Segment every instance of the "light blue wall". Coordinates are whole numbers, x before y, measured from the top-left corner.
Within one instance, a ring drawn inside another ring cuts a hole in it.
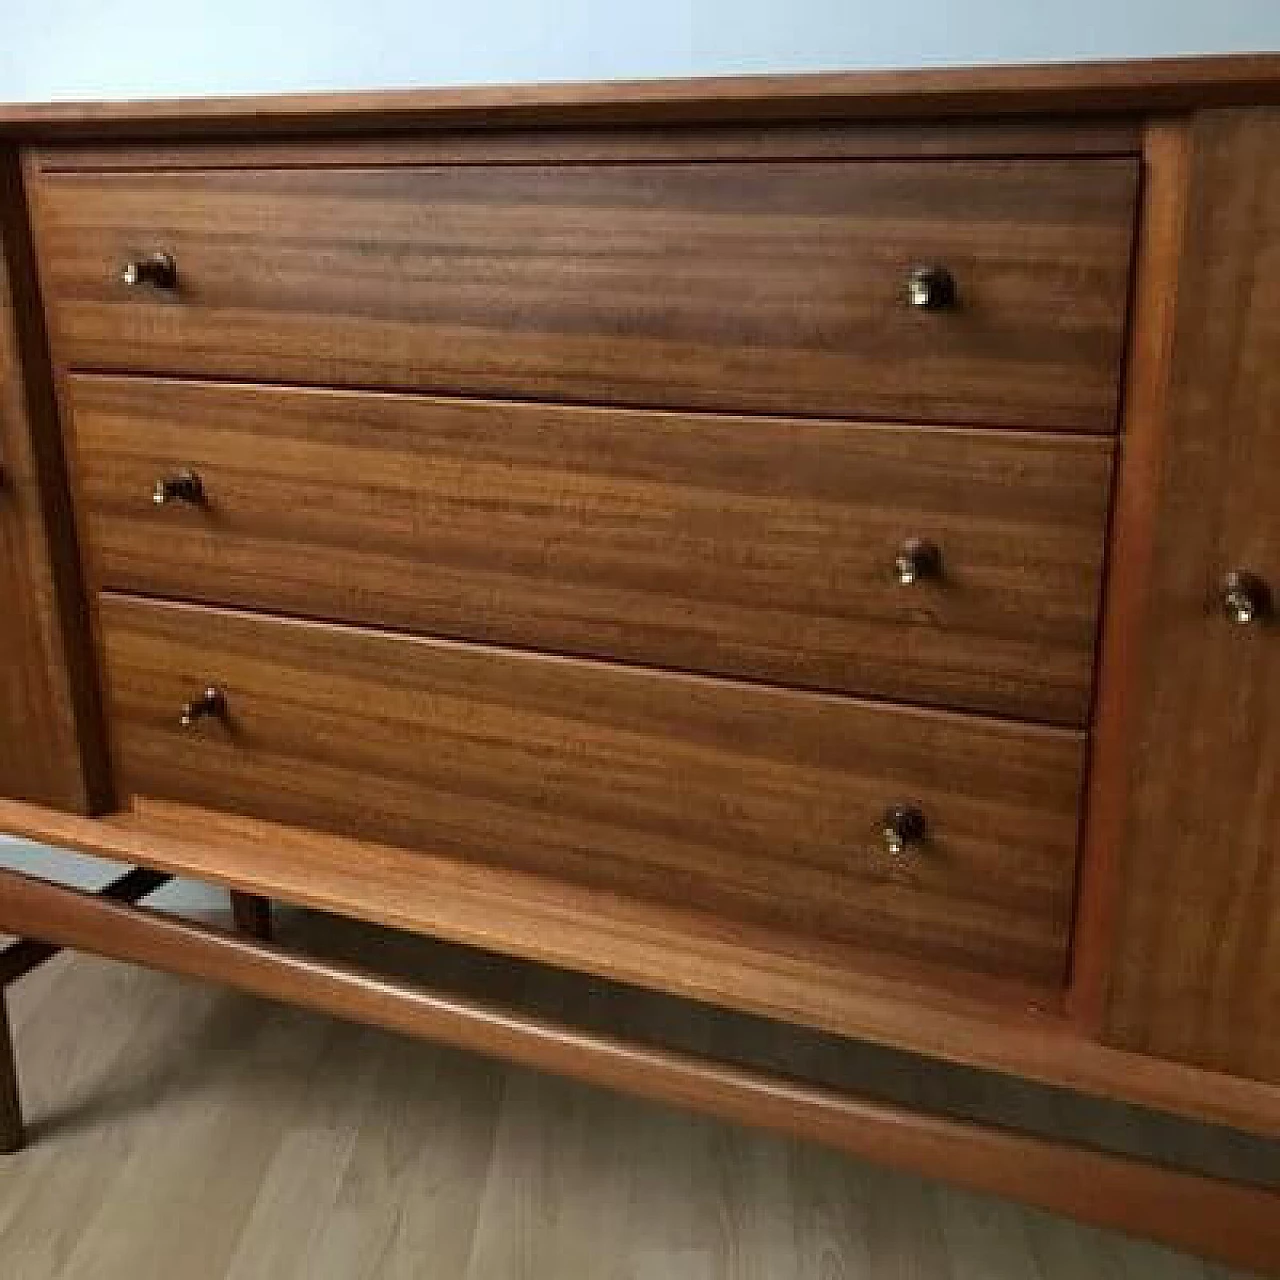
[[[0,0],[0,101],[146,97],[577,79],[596,79],[1147,56],[1280,49],[1280,0],[799,0],[646,0],[618,5],[595,0],[447,0],[202,0]],[[45,858],[42,868],[80,882],[95,883],[104,871],[80,860]],[[33,866],[33,850],[0,841],[0,863]]]
[[[156,96],[568,79],[589,79],[1115,57],[1280,49],[1280,0],[647,0],[611,4],[601,0],[447,0],[105,0],[0,0],[0,100]]]
[[[9,867],[36,876],[94,890],[102,888],[125,869],[104,860],[47,849],[20,841],[0,837],[0,867]],[[227,895],[206,885],[178,881],[170,884],[147,900],[148,905],[185,912],[225,911],[228,905]]]

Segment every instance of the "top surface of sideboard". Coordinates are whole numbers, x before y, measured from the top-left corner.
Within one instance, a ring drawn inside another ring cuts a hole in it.
[[[29,140],[93,137],[263,136],[274,134],[449,128],[514,128],[519,126],[756,123],[802,120],[898,120],[993,116],[1097,115],[1280,103],[1280,52],[1226,56],[992,67],[482,87],[121,102],[72,102],[0,106],[0,133]]]

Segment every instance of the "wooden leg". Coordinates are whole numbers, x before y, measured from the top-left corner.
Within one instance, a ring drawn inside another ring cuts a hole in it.
[[[24,1130],[18,1086],[17,1072],[7,1008],[7,999],[4,989],[0,986],[0,1153],[11,1153],[20,1149],[24,1142]]]
[[[230,895],[233,915],[236,927],[241,934],[263,941],[270,941],[272,936],[272,920],[270,899],[236,891],[231,891]]]

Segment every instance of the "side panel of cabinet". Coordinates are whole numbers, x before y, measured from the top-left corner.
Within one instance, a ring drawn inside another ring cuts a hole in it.
[[[0,149],[0,794],[87,813],[104,807],[109,797],[95,670],[68,497],[57,416],[32,265],[17,157]]]
[[[1103,1006],[1103,1031],[1112,1044],[1267,1081],[1280,1081],[1280,622],[1274,617],[1232,622],[1224,605],[1224,579],[1241,568],[1280,591],[1280,111],[1207,112],[1193,120],[1184,139],[1185,185],[1171,319],[1160,457],[1151,459],[1151,533],[1143,631],[1131,659],[1130,784],[1125,822],[1117,828],[1117,902],[1110,990]]]

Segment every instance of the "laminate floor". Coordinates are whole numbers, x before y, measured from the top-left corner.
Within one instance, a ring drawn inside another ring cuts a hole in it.
[[[27,1151],[0,1159],[0,1279],[5,1280],[818,1280],[1207,1280],[1239,1275],[1141,1242],[1080,1227],[1050,1215],[872,1167],[814,1146],[780,1139],[128,966],[64,955],[18,984],[9,995],[31,1136]],[[540,1006],[652,1033],[682,1019],[685,1044],[707,1043],[701,1012],[644,996],[622,1008],[628,992],[299,913],[283,920],[285,938],[332,952],[383,950],[395,966],[448,977],[502,999],[533,994]],[[1115,1107],[1088,1125],[1123,1129],[1118,1138],[1167,1153],[1192,1147],[1206,1165],[1274,1174],[1275,1148],[1184,1125],[1171,1137],[1149,1118]],[[931,1068],[879,1050],[806,1050],[812,1061],[839,1051],[923,1102],[964,1092],[974,1111],[988,1110],[990,1081],[971,1072],[935,1080]],[[1064,1119],[1055,1094],[1002,1084],[1000,1105],[1050,1129]],[[727,1035],[749,1056],[776,1061],[796,1050],[748,1040],[772,1035],[768,1025],[732,1019]]]

